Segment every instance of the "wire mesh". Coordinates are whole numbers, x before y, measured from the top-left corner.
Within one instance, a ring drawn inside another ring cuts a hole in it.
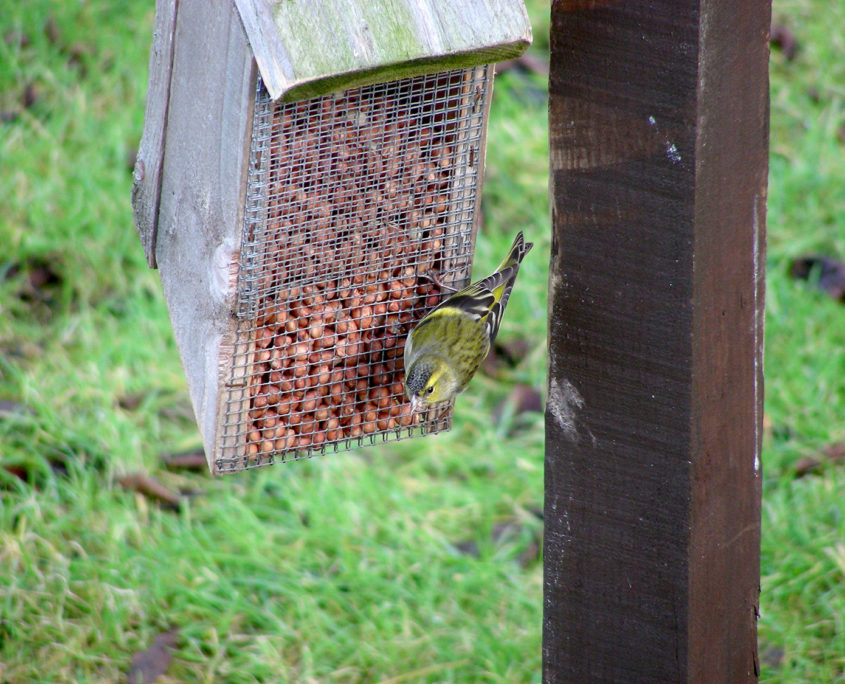
[[[218,469],[224,473],[368,444],[443,431],[451,427],[452,403],[412,415],[404,390],[403,350],[407,333],[444,295],[439,284],[456,289],[469,282],[483,137],[492,70],[484,66],[377,84],[294,103],[273,103],[258,78],[238,279],[238,327],[232,374],[221,409]]]

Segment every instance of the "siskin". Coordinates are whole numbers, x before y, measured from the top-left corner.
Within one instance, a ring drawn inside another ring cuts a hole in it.
[[[449,400],[464,390],[487,354],[496,335],[522,260],[534,244],[525,242],[521,230],[515,238],[509,253],[493,274],[455,293],[442,302],[424,317],[409,334],[404,351],[404,362],[406,371],[405,390],[410,399],[413,412]]]

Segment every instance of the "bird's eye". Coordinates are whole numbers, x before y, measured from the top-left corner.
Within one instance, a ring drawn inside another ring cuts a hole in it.
[[[433,393],[434,389],[434,385],[430,385],[426,390],[429,395]]]

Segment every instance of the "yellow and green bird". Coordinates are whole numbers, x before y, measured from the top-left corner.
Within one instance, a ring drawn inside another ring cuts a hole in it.
[[[415,411],[449,400],[464,390],[486,356],[496,335],[522,260],[534,244],[525,242],[521,230],[517,235],[506,257],[493,274],[455,293],[442,302],[424,317],[409,334],[404,350],[405,390]]]

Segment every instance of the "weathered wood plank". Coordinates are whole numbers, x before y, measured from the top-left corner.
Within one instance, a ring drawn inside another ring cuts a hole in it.
[[[752,682],[757,678],[756,624],[759,578],[764,240],[768,125],[768,0],[734,3],[697,0],[615,3],[557,0],[552,7],[550,118],[551,201],[553,238],[550,277],[549,390],[547,421],[543,677],[545,682]]]
[[[166,142],[156,255],[164,291],[210,468],[214,471],[214,447],[217,435],[220,391],[231,373],[236,324],[237,267],[241,237],[254,96],[257,74],[241,23],[234,6],[225,0],[179,0]]]
[[[310,0],[236,0],[260,72],[271,97],[291,100],[322,95],[332,91],[438,71],[479,65],[512,58],[522,53],[531,42],[531,28],[522,0],[343,0],[339,2],[314,2]]]
[[[770,0],[745,3],[702,3],[700,25],[696,199],[695,203],[694,284],[699,305],[694,308],[692,333],[693,401],[692,445],[694,450],[692,520],[689,554],[689,681],[757,681],[756,632],[760,576],[761,451],[763,408],[763,354],[766,214],[769,116],[768,75]]]
[[[135,222],[149,267],[156,269],[155,248],[159,203],[161,188],[161,170],[163,159],[173,53],[173,38],[176,20],[177,0],[157,0],[149,67],[148,83],[144,129],[137,155],[133,176],[132,201]]]

